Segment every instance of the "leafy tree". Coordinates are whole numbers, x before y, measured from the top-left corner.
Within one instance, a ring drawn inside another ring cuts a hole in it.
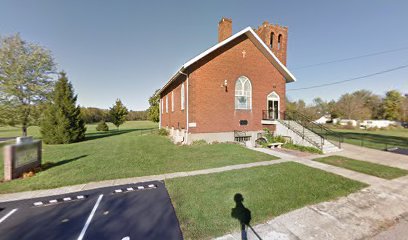
[[[404,121],[408,121],[408,94],[405,94],[402,106],[402,112],[403,110],[402,119]]]
[[[157,94],[160,89],[157,89],[154,93],[149,99],[149,102],[150,106],[147,111],[148,111],[148,119],[154,122],[159,122],[160,117],[159,104],[160,96],[161,95]]]
[[[21,39],[19,33],[11,36],[0,39],[0,116],[1,122],[14,125],[21,124],[23,137],[27,135],[27,128],[33,121],[38,120],[38,115],[33,115],[33,108],[38,104],[46,100],[53,88],[53,81],[50,75],[55,69],[55,64],[50,51],[38,45],[26,42]]]
[[[74,93],[72,85],[68,80],[65,73],[61,72],[58,80],[55,85],[55,89],[52,95],[51,101],[47,105],[41,124],[41,132],[44,142],[48,144],[65,144],[80,141],[84,139],[86,130],[84,121],[81,117],[80,107],[76,105],[77,96]]]
[[[387,92],[383,102],[383,111],[384,111],[383,115],[385,119],[392,120],[401,120],[402,118],[403,101],[403,97],[400,92],[399,92],[395,90],[392,90]]]
[[[129,111],[129,112],[126,118],[127,121],[133,121],[137,120],[135,121],[142,120],[148,120],[147,111]]]
[[[81,107],[81,113],[85,122],[88,123],[96,123],[102,121],[109,121],[109,110],[105,109],[96,108],[92,107],[84,108],[86,107]]]
[[[127,117],[128,112],[127,108],[124,106],[120,99],[117,99],[114,106],[112,108],[111,107],[109,112],[110,114],[111,121],[119,130],[119,126],[123,124],[126,120],[126,115]]]

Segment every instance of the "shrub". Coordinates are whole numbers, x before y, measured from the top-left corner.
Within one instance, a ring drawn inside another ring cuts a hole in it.
[[[192,142],[192,145],[207,145],[208,143],[204,140],[196,140]]]
[[[161,128],[158,130],[158,134],[161,136],[168,136],[169,134],[168,130],[164,129],[165,128]]]
[[[291,143],[287,143],[281,146],[284,148],[295,150],[297,150],[303,152],[308,152],[312,153],[323,154],[323,153],[320,149],[313,147],[304,146]]]
[[[109,131],[109,128],[105,121],[101,120],[103,121],[99,122],[96,128],[97,131]]]

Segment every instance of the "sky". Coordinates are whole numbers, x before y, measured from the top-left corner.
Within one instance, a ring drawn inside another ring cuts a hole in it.
[[[316,96],[327,100],[336,99],[343,94],[364,88],[381,95],[392,88],[408,94],[408,68],[372,77],[326,87],[304,90],[290,90],[349,79],[378,72],[408,64],[408,0],[380,1],[376,0],[308,1],[257,1],[223,0],[188,1],[84,0],[39,0],[35,1],[23,0],[2,0],[0,10],[0,36],[7,36],[18,32],[24,40],[42,45],[53,53],[58,69],[66,72],[78,95],[78,102],[81,106],[107,108],[119,97],[130,110],[145,110],[148,106],[148,99],[156,89],[161,88],[180,67],[184,63],[217,43],[217,33],[218,21],[224,16],[232,19],[234,34],[247,26],[256,27],[267,21],[288,27],[288,45],[287,68],[297,77],[297,82],[287,85],[287,94],[290,100],[304,99],[309,104]],[[329,61],[353,57],[401,48],[405,49],[375,56],[305,68],[301,67]]]

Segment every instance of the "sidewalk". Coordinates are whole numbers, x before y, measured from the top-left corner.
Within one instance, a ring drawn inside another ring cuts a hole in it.
[[[377,150],[349,144],[345,143],[342,143],[342,151],[338,152],[330,153],[322,156],[338,155],[365,161],[396,167],[408,170],[408,155],[406,155]]]
[[[253,150],[279,157],[283,159],[288,160],[309,166],[310,167],[316,168],[342,176],[351,179],[365,183],[370,185],[374,185],[383,184],[389,180],[384,179],[369,175],[342,168],[322,163],[310,160],[309,158],[304,158],[298,157],[277,151],[269,149],[263,148],[250,148]],[[321,156],[319,155],[314,155],[313,158]]]
[[[264,240],[273,239],[286,240],[297,239],[346,239],[368,239],[375,236],[375,239],[390,239],[391,236],[395,239],[406,239],[401,235],[408,231],[404,230],[404,226],[408,226],[406,221],[399,221],[399,219],[405,219],[408,214],[408,176],[403,177],[393,180],[386,180],[312,161],[305,158],[299,158],[283,153],[267,149],[253,149],[258,151],[268,153],[289,160],[334,173],[339,175],[370,184],[371,186],[349,195],[330,202],[324,202],[299,209],[279,216],[265,223],[254,226],[253,227],[257,234]],[[218,240],[236,240],[241,239],[241,232],[235,232],[218,238]],[[399,166],[404,165],[404,160],[397,157],[392,163]],[[250,230],[248,230],[248,239],[258,239],[258,237]],[[380,232],[394,225],[395,230],[391,229],[380,234]],[[350,150],[347,156],[357,158]],[[359,155],[361,160],[365,160],[368,155]],[[367,151],[372,155],[376,151]],[[388,156],[388,153],[378,156]]]
[[[287,162],[288,160],[279,159],[275,160],[267,161],[232,165],[216,168],[198,170],[186,172],[179,172],[157,175],[146,176],[102,181],[63,187],[58,188],[14,193],[2,194],[0,196],[0,202],[5,202],[33,198],[41,197],[64,194],[105,187],[127,184],[151,181],[157,181],[175,178],[215,173],[248,168],[260,166],[264,166]]]
[[[378,234],[379,232],[396,223],[398,218],[400,218],[408,213],[408,178],[405,178],[405,184],[398,184],[397,188],[381,186],[372,186],[361,190],[346,197],[339,198],[338,200],[330,202],[325,202],[305,207],[279,216],[265,223],[254,226],[255,231],[263,240],[274,239],[336,239],[342,239],[346,240],[355,239],[363,239],[372,237]],[[236,240],[241,239],[241,232],[235,232],[216,239],[221,240]],[[249,229],[248,234],[248,239],[258,239]]]

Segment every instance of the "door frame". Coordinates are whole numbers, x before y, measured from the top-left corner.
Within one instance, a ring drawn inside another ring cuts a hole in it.
[[[272,106],[274,106],[273,103],[273,101],[277,101],[278,103],[278,118],[276,119],[280,119],[280,96],[274,91],[273,91],[267,95],[266,106],[267,111],[268,115],[268,117],[270,117],[269,114],[269,101],[272,101]]]

